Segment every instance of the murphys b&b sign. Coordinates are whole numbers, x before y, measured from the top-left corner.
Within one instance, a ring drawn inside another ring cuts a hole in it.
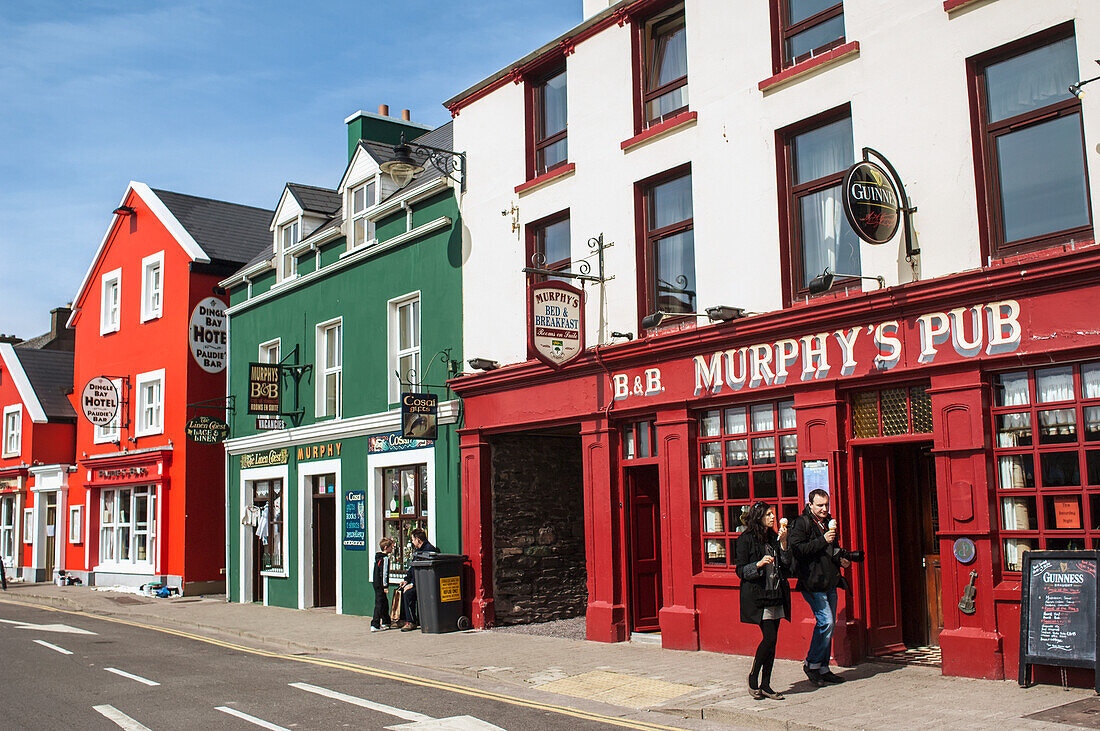
[[[584,294],[580,289],[558,281],[548,281],[534,284],[529,288],[530,298],[528,332],[529,354],[556,370],[581,354],[585,348],[584,313]]]

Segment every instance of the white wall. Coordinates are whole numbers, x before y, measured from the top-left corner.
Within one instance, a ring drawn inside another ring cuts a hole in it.
[[[633,136],[629,27],[613,25],[578,46],[568,58],[569,160],[577,165],[575,174],[519,197],[513,189],[524,181],[524,87],[510,82],[464,108],[454,120],[455,149],[468,152],[469,184],[461,203],[469,256],[464,267],[465,354],[511,363],[526,360],[523,238],[500,213],[518,204],[521,225],[569,207],[574,262],[588,253],[587,238],[601,234],[616,245],[607,252],[607,331],[637,329],[633,182],[687,162],[692,162],[698,307],[726,304],[762,313],[782,307],[775,130],[847,102],[851,103],[855,150],[867,145],[885,154],[899,171],[917,213],[913,219],[922,252],[917,273],[905,262],[902,235],[887,245],[861,248],[863,272],[883,275],[888,285],[945,275],[981,266],[965,58],[1074,18],[1081,79],[1100,74],[1092,59],[1100,55],[1100,4],[1094,0],[991,0],[949,17],[940,0],[845,0],[846,38],[860,42],[860,55],[765,95],[757,84],[772,74],[768,3],[687,0],[690,109],[699,113],[697,124],[624,153],[619,143]],[[1089,89],[1082,102],[1094,221],[1100,220],[1100,89]],[[599,288],[588,284],[588,345],[599,342]],[[585,15],[601,1],[585,0]]]

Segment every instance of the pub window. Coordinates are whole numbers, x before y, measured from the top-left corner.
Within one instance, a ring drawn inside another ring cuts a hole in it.
[[[529,177],[540,175],[566,163],[568,158],[567,133],[567,80],[565,67],[560,67],[540,78],[530,85],[531,127],[529,131],[528,153],[531,157],[529,164]]]
[[[160,251],[143,259],[142,291],[141,296],[141,321],[143,322],[158,318],[162,316],[163,276],[164,251]]]
[[[933,430],[931,402],[924,385],[857,392],[853,395],[852,408],[853,436],[857,438],[872,438],[896,436],[911,434],[930,434]]]
[[[860,275],[860,243],[843,210],[841,191],[844,174],[854,161],[854,146],[850,109],[846,106],[780,132],[779,154],[785,157],[785,181],[788,230],[786,258],[789,262],[788,283],[792,300],[807,296],[809,282],[828,268],[836,274]],[[839,290],[857,284],[859,280],[837,276],[832,287]]]
[[[376,203],[376,188],[375,181],[371,180],[352,189],[350,195],[350,208],[352,219],[352,236],[351,241],[353,249],[375,239],[375,223],[367,218],[366,211]]]
[[[297,274],[297,260],[291,252],[292,248],[299,242],[299,222],[296,220],[279,228],[277,239],[277,264],[279,281],[294,278]]]
[[[15,495],[0,496],[0,558],[8,568],[14,568],[15,562],[17,518],[17,504]]]
[[[391,577],[399,581],[408,570],[412,552],[411,531],[418,527],[427,531],[429,512],[427,468],[422,464],[386,468],[382,470],[383,486],[383,535],[393,540],[400,549],[391,565]]]
[[[342,407],[342,319],[317,325],[317,356],[318,370],[316,408],[316,417],[340,417]]]
[[[100,332],[102,336],[120,330],[121,312],[121,267],[103,275],[101,286],[101,321]]]
[[[659,311],[671,314],[695,312],[696,306],[696,285],[693,216],[692,177],[689,169],[682,167],[639,184],[641,215],[644,225],[644,238],[639,243],[639,276],[644,278],[641,289],[645,294],[645,300],[639,308],[639,317]]]
[[[976,156],[979,195],[984,197],[984,218],[987,229],[988,253],[992,256],[1010,254],[1093,237],[1090,200],[1086,168],[1081,103],[1067,88],[1078,80],[1078,64],[1072,22],[970,60],[972,99],[977,108]]]
[[[570,228],[569,211],[567,210],[526,225],[527,249],[529,266],[552,271],[569,271],[571,264]],[[535,274],[530,276],[533,283],[552,279],[568,282],[568,278]]]
[[[284,568],[284,524],[285,506],[282,479],[256,481],[252,483],[253,493],[253,505],[256,510],[255,538],[261,543],[261,572],[282,572]]]
[[[421,347],[420,316],[420,294],[415,294],[389,301],[390,317],[389,335],[390,353],[389,361],[390,403],[396,403],[400,398],[400,394],[416,390],[420,381],[420,351]]]
[[[638,81],[642,126],[644,128],[674,117],[688,108],[688,76],[686,18],[683,3],[651,18],[636,26],[642,57],[640,67],[642,76]]]
[[[19,404],[3,408],[3,441],[2,456],[6,458],[19,456],[21,451],[21,434],[22,408]]]
[[[103,563],[151,566],[155,552],[155,487],[122,488],[105,488],[101,490],[100,549],[100,560]]]
[[[777,71],[826,52],[843,44],[845,40],[845,31],[843,11],[843,3],[835,0],[772,0],[773,42],[776,51],[775,56],[782,62],[777,65]]]
[[[1100,361],[1000,373],[994,376],[992,418],[995,435],[994,454],[1004,571],[1021,571],[1023,553],[1029,550],[1078,550],[1100,548]]]
[[[163,433],[163,395],[164,369],[137,375],[136,380],[137,403],[135,436],[145,436]]]
[[[698,416],[700,530],[704,565],[709,568],[733,568],[735,558],[735,540],[743,528],[740,521],[742,511],[758,500],[763,500],[775,507],[777,516],[793,520],[801,511],[797,472],[797,426],[793,400],[733,406],[701,412]]]
[[[658,456],[655,425],[654,421],[640,421],[624,425],[621,429],[620,438],[622,449],[622,459],[628,460],[654,458]]]

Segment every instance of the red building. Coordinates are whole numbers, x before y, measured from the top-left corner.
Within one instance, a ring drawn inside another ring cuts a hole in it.
[[[1014,677],[1018,659],[1021,555],[1028,550],[1100,547],[1100,342],[1093,305],[1100,293],[1100,253],[1092,246],[885,289],[830,298],[704,328],[665,332],[588,352],[558,372],[534,360],[452,382],[464,400],[466,428],[462,433],[464,549],[473,559],[474,625],[491,625],[500,618],[501,562],[508,562],[512,533],[501,531],[498,504],[523,454],[534,472],[567,473],[574,462],[582,469],[584,547],[577,570],[587,577],[587,629],[590,640],[621,641],[640,631],[659,631],[663,647],[752,654],[760,634],[737,620],[737,578],[731,570],[740,508],[749,496],[775,503],[784,517],[799,514],[811,487],[826,487],[846,546],[867,550],[868,560],[846,571],[853,590],[842,592],[833,652],[843,665],[913,646],[940,644],[944,674],[996,678]],[[793,625],[780,633],[780,655],[802,658],[814,625],[805,602],[795,596]],[[574,484],[550,476],[528,500],[558,501]],[[973,571],[974,613],[959,610]],[[561,523],[542,530],[567,532]]]
[[[224,585],[224,455],[221,445],[191,443],[184,432],[187,420],[196,415],[224,417],[225,369],[227,364],[225,302],[216,283],[271,245],[271,211],[152,189],[142,183],[131,182],[75,298],[70,326],[77,332],[73,398],[79,413],[77,436],[78,471],[70,483],[70,505],[84,506],[83,542],[68,544],[67,567],[91,585],[140,585],[154,580],[193,593],[221,590]],[[82,400],[89,381],[101,377],[113,384],[119,404],[110,422],[93,425]]]
[[[66,542],[80,536],[68,531],[74,514],[79,527],[81,510],[68,507],[67,489],[74,467],[76,417],[67,395],[72,389],[73,353],[69,350],[51,348],[68,344],[48,334],[14,346],[8,343],[0,344],[0,404],[3,420],[0,447],[0,556],[8,576],[30,581],[52,581],[55,570],[64,568]],[[64,323],[69,310],[61,308],[54,311],[54,336]]]

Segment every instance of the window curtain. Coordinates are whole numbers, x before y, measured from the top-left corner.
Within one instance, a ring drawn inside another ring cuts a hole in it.
[[[1068,86],[1078,80],[1078,72],[1074,38],[1070,37],[992,65],[987,68],[985,74],[988,96],[988,108],[989,122],[995,122],[1049,105],[1070,97]]]
[[[1081,373],[1083,397],[1087,399],[1096,398],[1100,398],[1100,363],[1094,363],[1082,366]]]
[[[656,41],[652,68],[650,72],[649,90],[651,91],[687,75],[686,38],[686,29],[682,23],[679,27],[663,33]]]
[[[566,76],[564,72],[546,81],[544,87],[543,110],[543,136],[548,137],[558,133],[566,128],[567,118]]]

